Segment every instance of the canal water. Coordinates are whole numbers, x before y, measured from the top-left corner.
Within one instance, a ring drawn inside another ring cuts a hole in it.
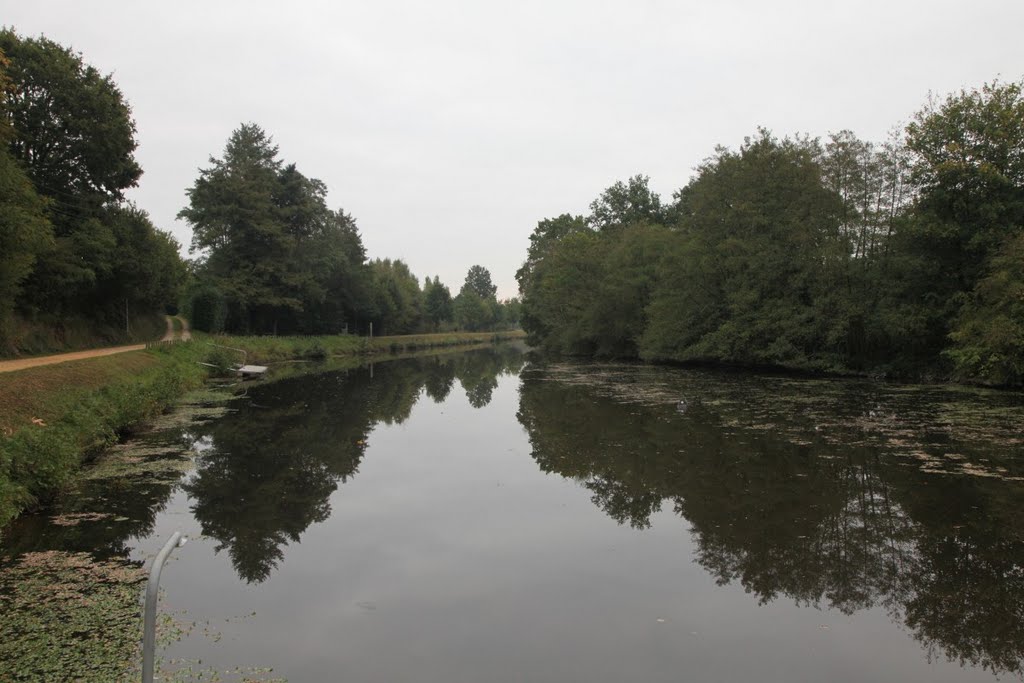
[[[144,560],[178,529],[191,538],[164,569],[162,610],[178,625],[161,655],[180,680],[218,675],[259,680],[381,682],[940,681],[1020,680],[1024,651],[1024,401],[1019,394],[946,386],[914,386],[604,363],[543,362],[512,345],[296,374],[243,389],[211,417],[176,420],[144,438],[142,453],[175,465],[130,476],[101,478],[46,514],[23,518],[3,538],[5,556],[52,549]]]

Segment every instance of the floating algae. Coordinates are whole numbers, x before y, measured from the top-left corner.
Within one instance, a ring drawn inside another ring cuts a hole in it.
[[[643,405],[664,412],[663,420],[688,419],[673,408],[680,400],[701,408],[699,419],[713,419],[720,428],[733,432],[772,434],[800,447],[821,443],[844,449],[869,448],[931,474],[952,474],[1020,482],[1024,474],[1020,460],[1013,455],[1024,443],[1024,403],[1017,394],[985,389],[944,385],[896,385],[857,379],[801,379],[744,373],[714,373],[626,363],[558,363],[544,366],[537,379],[583,388],[620,403]]]
[[[0,564],[0,672],[0,679],[7,681],[71,680],[87,682],[104,682],[130,680],[129,674],[137,659],[140,620],[139,595],[145,575],[138,563],[114,559],[98,560],[85,553],[46,551],[23,554],[16,560]]]

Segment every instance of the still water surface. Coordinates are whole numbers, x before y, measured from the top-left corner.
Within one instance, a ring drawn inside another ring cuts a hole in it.
[[[22,520],[5,539],[7,553],[53,548],[151,555],[175,529],[193,537],[164,570],[165,609],[196,626],[164,655],[204,668],[267,667],[290,681],[416,682],[507,681],[1019,681],[1024,654],[1024,437],[1024,403],[1019,395],[961,388],[900,386],[611,364],[531,362],[514,346],[378,363],[371,367],[296,376],[250,388],[216,421],[167,430],[151,439],[185,443],[198,455],[179,483],[142,479],[91,493],[90,506],[116,511],[122,522],[55,526],[40,518]]]

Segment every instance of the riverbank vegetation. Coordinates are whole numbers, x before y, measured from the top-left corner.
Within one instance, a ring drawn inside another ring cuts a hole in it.
[[[310,337],[267,337],[203,336],[192,343],[162,346],[149,351],[133,352],[0,374],[0,527],[27,507],[44,501],[70,483],[86,459],[124,437],[134,426],[159,414],[186,392],[199,386],[208,375],[217,373],[215,366],[229,367],[244,362],[272,363],[294,360],[325,360],[334,357],[386,354],[517,339],[525,335],[520,331],[475,333],[449,333],[366,338],[349,335]]]
[[[70,482],[85,459],[121,439],[132,426],[156,415],[188,390],[201,384],[206,372],[197,362],[204,351],[198,346],[184,344],[151,351],[129,353],[0,374],[0,412],[3,416],[3,434],[0,438],[0,527],[24,509],[48,498]]]
[[[861,140],[848,130],[833,134],[825,141],[801,136],[781,139],[763,129],[735,150],[721,147],[697,168],[694,178],[664,205],[643,175],[611,186],[594,201],[587,216],[566,214],[539,222],[517,278],[523,298],[523,325],[535,343],[560,353],[641,358],[656,361],[699,361],[918,378],[950,378],[1019,386],[1024,379],[1024,105],[1021,83],[995,83],[927,102],[904,131],[881,144]]]

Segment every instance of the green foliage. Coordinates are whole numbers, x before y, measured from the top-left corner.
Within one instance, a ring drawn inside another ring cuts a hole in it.
[[[190,204],[178,214],[193,226],[192,250],[203,255],[195,273],[200,283],[222,293],[226,309],[225,330],[253,332],[334,332],[368,308],[369,272],[364,268],[365,254],[354,220],[347,213],[326,208],[326,188],[321,181],[305,177],[293,164],[284,166],[270,137],[256,124],[244,124],[231,134],[221,159],[213,158],[188,192]]]
[[[424,285],[423,297],[424,301],[424,316],[434,329],[439,329],[442,324],[453,320],[453,302],[449,288],[440,282],[439,276],[435,276],[434,280],[427,278]]]
[[[641,336],[647,326],[647,310],[657,283],[657,274],[672,237],[671,233],[661,226],[636,223],[623,229],[612,239],[601,239],[601,269],[606,274],[595,283],[595,295],[584,317],[584,328],[594,344],[594,352],[601,356],[631,357],[637,355]]]
[[[200,282],[189,292],[185,314],[190,321],[193,328],[200,331],[212,333],[218,333],[223,332],[227,315],[227,302],[222,292],[209,282]]]
[[[587,220],[588,226],[600,231],[620,228],[639,223],[663,223],[666,217],[661,204],[660,196],[649,189],[649,176],[635,175],[625,183],[618,181],[608,188],[590,205],[591,213]]]
[[[920,187],[919,201],[902,234],[897,234],[897,247],[904,277],[902,299],[919,303],[914,317],[920,320],[921,356],[934,359],[948,344],[956,322],[977,319],[972,308],[984,300],[975,295],[981,279],[989,273],[1000,249],[1024,228],[1024,100],[1020,84],[993,83],[928,103],[907,128],[907,147],[913,154],[913,174]],[[960,373],[972,366],[990,380],[993,373],[982,369],[986,361],[968,361],[963,354],[956,356]],[[962,344],[966,335],[978,339],[977,332],[968,333],[961,327],[957,339]]]
[[[22,171],[5,149],[0,149],[0,344],[4,344],[16,300],[22,295],[22,284],[32,271],[38,257],[52,247],[52,227],[44,212],[45,202],[38,196]]]
[[[951,336],[954,346],[948,352],[961,376],[980,379],[998,384],[1017,385],[1024,383],[1024,233],[1007,240],[992,261],[990,272],[977,285],[968,303],[963,306]]]
[[[497,287],[492,283],[490,273],[486,268],[475,264],[468,270],[466,278],[458,296],[454,299],[453,306],[454,319],[458,328],[471,331],[494,329],[502,324],[502,308],[495,298]]]
[[[6,345],[15,300],[21,295],[22,283],[31,272],[38,256],[53,244],[52,226],[45,214],[46,204],[8,150],[7,143],[14,137],[14,131],[9,122],[8,102],[15,90],[7,72],[11,64],[0,48],[0,234],[0,345]]]
[[[11,332],[14,316],[57,327],[73,315],[91,319],[98,326],[113,324],[124,328],[127,319],[162,309],[176,300],[184,271],[174,239],[154,227],[144,212],[123,201],[123,190],[135,185],[142,171],[133,157],[136,146],[134,125],[129,107],[115,83],[84,62],[82,56],[45,38],[22,38],[9,28],[0,30],[0,277],[0,339],[7,349],[21,349]]]
[[[499,301],[501,323],[506,326],[514,328],[520,326],[522,315],[522,304],[519,297],[513,297],[505,300]]]
[[[218,346],[214,346],[207,350],[203,362],[209,367],[211,376],[223,377],[230,376],[233,372],[234,368],[240,365],[241,356],[238,352]]]
[[[43,310],[53,313],[91,309],[100,295],[96,290],[99,281],[110,274],[118,259],[118,241],[102,214],[104,205],[120,202],[125,189],[134,185],[142,172],[133,155],[136,146],[135,129],[130,110],[114,81],[83,62],[82,56],[47,39],[21,38],[11,29],[0,30],[0,47],[9,59],[7,75],[14,86],[4,108],[4,117],[12,132],[6,145],[11,156],[18,162],[38,193],[48,199],[48,213],[54,229],[54,242],[39,258],[21,293],[20,305],[29,310]]]
[[[587,223],[583,216],[575,216],[568,214],[563,214],[553,219],[545,219],[540,221],[530,237],[530,243],[526,260],[521,268],[516,272],[516,277],[520,290],[524,292],[533,285],[533,278],[536,268],[557,244],[564,238],[571,234],[584,232],[588,230]]]
[[[922,218],[915,245],[922,253],[940,263],[953,287],[962,292],[970,290],[986,267],[987,261],[1009,235],[1017,233],[1024,225],[1024,100],[1021,83],[1005,84],[994,82],[970,91],[963,91],[940,102],[932,101],[918,113],[907,129],[907,146],[914,155],[914,175],[921,188],[918,211]]]
[[[495,323],[495,311],[490,305],[491,300],[482,298],[473,290],[464,288],[455,299],[453,305],[455,322],[459,329],[471,331],[480,331],[490,328]]]
[[[531,275],[531,286],[524,292],[523,325],[532,343],[541,345],[549,350],[564,353],[593,353],[593,346],[587,338],[582,323],[585,312],[595,299],[597,286],[603,274],[598,253],[600,246],[599,237],[590,231],[569,233],[549,249],[547,256],[537,264]]]
[[[823,186],[814,143],[798,140],[777,141],[763,130],[758,138],[747,141],[738,153],[720,149],[717,156],[700,167],[698,177],[677,195],[681,232],[686,235],[651,303],[651,324],[643,340],[643,356],[681,360],[713,359],[745,363],[808,366],[821,362],[814,356],[830,350],[831,326],[842,323],[828,307],[827,291],[841,281],[839,274],[851,250],[847,238],[839,231],[840,197]]]
[[[112,233],[116,255],[108,269],[97,281],[94,309],[106,311],[106,319],[116,319],[123,309],[123,303],[127,303],[131,310],[146,312],[158,311],[179,298],[180,289],[186,277],[185,266],[179,255],[179,245],[174,238],[154,226],[147,213],[130,203],[108,206],[103,210],[102,221]]]
[[[323,354],[330,358],[394,352],[405,352],[454,346],[480,344],[505,340],[522,339],[522,333],[516,331],[494,332],[451,332],[435,334],[420,334],[393,336],[358,337],[353,335],[343,335],[304,337],[236,336],[223,336],[215,338],[217,344],[246,350],[248,362],[266,364],[295,359],[317,359]],[[235,360],[240,359],[236,353]]]
[[[406,334],[416,331],[420,326],[423,315],[423,294],[419,286],[418,280],[402,260],[378,259],[370,262],[371,282],[371,318],[375,324],[375,334],[383,335],[394,334]]]
[[[497,288],[492,282],[490,272],[485,268],[479,265],[474,265],[468,270],[463,289],[468,289],[482,299],[487,299],[495,296]]]
[[[85,204],[97,205],[111,199],[120,199],[124,189],[134,186],[142,171],[133,156],[137,144],[130,109],[111,77],[102,75],[94,68],[84,63],[81,55],[45,38],[22,38],[9,28],[0,31],[0,47],[10,60],[9,75],[15,85],[15,95],[9,99],[6,115],[15,132],[10,147],[13,156],[23,164],[36,187],[43,194],[56,197],[61,210],[77,211]]]

